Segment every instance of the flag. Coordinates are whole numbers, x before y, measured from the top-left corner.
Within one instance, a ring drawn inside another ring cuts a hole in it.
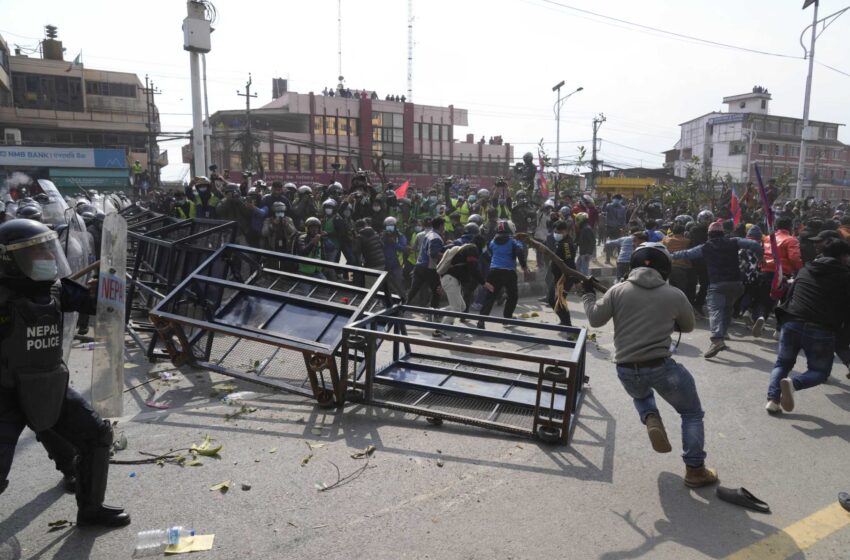
[[[774,229],[774,215],[768,198],[766,192],[758,164],[754,164],[758,185],[759,193],[762,200],[763,207],[766,223],[768,229],[771,252],[775,265],[775,272],[772,280],[770,296],[773,300],[780,300],[788,286],[784,279],[782,268],[782,264],[779,252]]]
[[[541,195],[545,198],[549,198],[549,192],[547,187],[547,183],[544,172],[544,160],[542,152],[538,152],[539,160],[539,165],[538,169],[539,173],[539,181],[540,191]]]
[[[80,66],[83,64],[82,61],[82,51],[79,52],[79,53],[69,65],[69,67],[64,71],[66,72],[70,72],[73,68],[76,65]]]
[[[406,197],[409,185],[409,181],[406,181],[394,191],[397,199]]]
[[[731,189],[731,198],[730,207],[732,215],[734,225],[738,226],[741,220],[741,209],[738,198],[735,191],[734,186]]]

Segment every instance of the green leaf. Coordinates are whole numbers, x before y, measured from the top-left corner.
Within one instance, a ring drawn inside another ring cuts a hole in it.
[[[223,443],[216,446],[212,446],[212,440],[208,434],[200,445],[194,444],[192,445],[190,450],[194,455],[198,455],[210,457],[217,457],[223,448]]]
[[[186,461],[184,466],[191,466],[193,467],[198,466],[202,466],[203,464],[202,462],[196,459],[187,462]]]
[[[210,487],[210,491],[219,491],[223,494],[229,490],[231,484],[231,480],[227,480],[220,483],[214,485]]]

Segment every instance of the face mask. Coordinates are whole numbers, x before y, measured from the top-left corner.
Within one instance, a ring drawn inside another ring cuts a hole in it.
[[[47,281],[56,279],[58,272],[58,267],[55,261],[51,260],[35,260],[32,264],[32,280],[37,281]]]
[[[372,209],[374,212],[378,212],[381,210],[381,206],[379,205],[374,205],[373,204]]]
[[[477,198],[475,195],[470,195],[468,199],[469,202],[472,203],[476,202]]]
[[[391,232],[395,231],[395,226],[393,225],[387,225],[385,229],[387,230],[385,231]]]
[[[279,219],[283,219],[285,217],[285,213],[275,213],[275,217]]]
[[[325,214],[328,216],[332,215],[333,213],[333,209],[330,208],[326,208],[325,210]]]
[[[553,236],[555,241],[558,242],[562,241],[564,237],[564,235],[559,233],[554,233]]]

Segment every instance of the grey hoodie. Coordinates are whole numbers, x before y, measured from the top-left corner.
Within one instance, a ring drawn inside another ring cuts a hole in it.
[[[615,362],[619,363],[628,362],[641,362],[670,356],[671,334],[676,324],[682,332],[691,332],[694,327],[694,317],[692,308],[683,292],[667,284],[658,271],[648,267],[639,267],[631,271],[626,282],[617,284],[607,291],[601,300],[597,302],[595,294],[590,293],[584,294],[583,301],[589,324],[593,327],[604,326],[613,316],[614,330]]]

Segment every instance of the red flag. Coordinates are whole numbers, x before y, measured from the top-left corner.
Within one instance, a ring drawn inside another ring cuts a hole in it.
[[[741,218],[741,209],[737,195],[733,187],[731,190],[731,198],[730,207],[732,215],[734,225],[737,226],[739,225]]]
[[[544,163],[543,154],[539,151],[539,169],[538,167],[539,175],[539,179],[540,191],[541,195],[545,198],[549,198],[549,192],[547,186],[547,182],[545,178],[544,171]]]
[[[406,197],[409,185],[409,181],[406,181],[394,191],[396,196],[398,199]]]

